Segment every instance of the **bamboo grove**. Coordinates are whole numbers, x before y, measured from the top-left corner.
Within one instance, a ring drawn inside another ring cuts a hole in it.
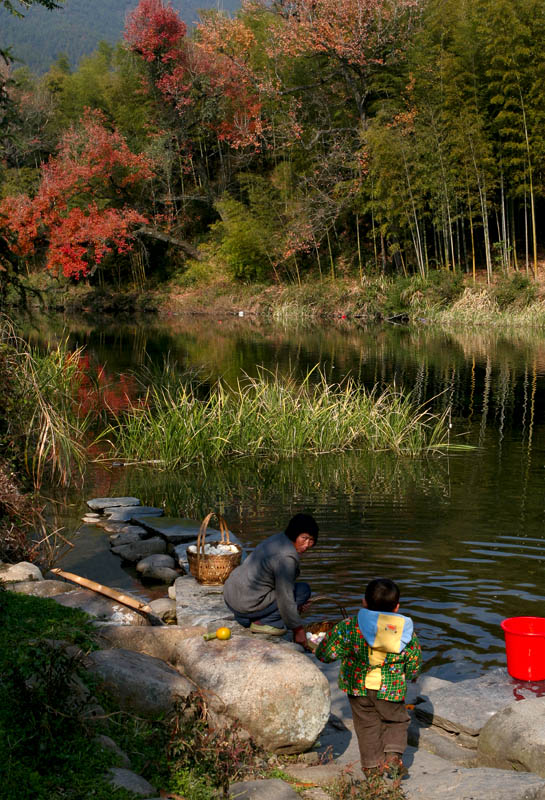
[[[160,282],[185,271],[206,279],[220,268],[234,280],[296,282],[321,275],[362,277],[370,273],[417,274],[425,279],[435,269],[485,275],[487,281],[517,272],[537,278],[545,187],[545,1],[537,0],[247,0],[233,19],[217,11],[205,11],[190,32],[171,7],[158,0],[142,0],[128,17],[123,39],[115,49],[104,43],[73,72],[62,57],[41,77],[14,66],[4,81],[0,110],[3,122],[0,144],[0,270],[15,277],[46,268],[65,279],[142,284],[151,277]]]

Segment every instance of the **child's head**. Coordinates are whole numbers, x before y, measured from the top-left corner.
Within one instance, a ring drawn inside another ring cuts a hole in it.
[[[395,612],[399,605],[399,600],[400,594],[398,586],[392,580],[385,578],[378,578],[369,582],[365,591],[365,605],[370,610],[385,612]]]

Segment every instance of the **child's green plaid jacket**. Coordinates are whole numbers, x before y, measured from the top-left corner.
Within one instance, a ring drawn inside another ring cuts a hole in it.
[[[369,660],[369,647],[358,625],[358,617],[354,616],[337,624],[323,640],[315,652],[317,658],[326,663],[341,658],[339,678],[339,687],[348,694],[359,696],[366,695],[365,678],[371,667]],[[381,684],[376,697],[395,702],[403,701],[406,694],[407,681],[418,675],[421,669],[422,661],[421,648],[417,637],[414,633],[411,639],[401,653],[387,653],[381,669]]]

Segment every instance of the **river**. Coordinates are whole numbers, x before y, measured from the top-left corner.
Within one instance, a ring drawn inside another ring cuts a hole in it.
[[[255,375],[259,366],[299,376],[318,363],[330,382],[349,375],[370,387],[392,385],[411,390],[416,403],[428,401],[435,410],[451,409],[451,441],[472,444],[472,450],[417,459],[362,453],[308,457],[282,462],[240,460],[203,471],[194,467],[171,474],[132,467],[92,468],[84,492],[72,491],[68,510],[59,510],[55,521],[76,543],[63,562],[65,568],[126,588],[135,588],[134,574],[109,554],[107,535],[97,528],[79,527],[86,497],[109,494],[137,495],[145,503],[164,507],[167,514],[199,519],[210,509],[222,509],[232,530],[250,546],[283,527],[292,514],[304,510],[314,514],[320,526],[319,544],[302,558],[302,577],[311,582],[314,590],[344,600],[349,609],[356,610],[368,580],[379,575],[394,578],[402,589],[401,609],[413,617],[428,667],[446,677],[477,675],[494,666],[506,664],[500,621],[505,617],[524,615],[545,616],[544,568],[545,496],[545,338],[529,331],[507,332],[464,329],[453,331],[401,326],[364,327],[346,319],[328,324],[271,324],[248,317],[149,317],[139,320],[75,320],[55,315],[32,317],[22,322],[25,338],[46,347],[66,335],[71,347],[84,346],[90,362],[103,366],[111,388],[112,404],[154,377],[164,361],[211,379],[221,376],[232,382],[245,373]],[[326,603],[314,609],[313,618],[336,615],[335,607]]]

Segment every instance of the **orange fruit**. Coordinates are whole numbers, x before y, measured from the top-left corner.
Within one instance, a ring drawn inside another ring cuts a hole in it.
[[[222,640],[228,640],[231,636],[231,630],[227,627],[221,627],[216,630],[216,638]]]

